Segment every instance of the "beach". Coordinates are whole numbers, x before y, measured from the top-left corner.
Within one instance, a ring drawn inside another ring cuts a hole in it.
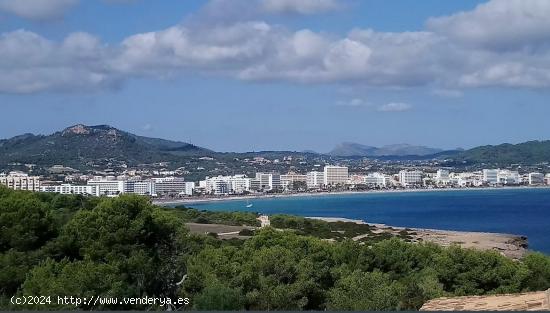
[[[397,235],[402,231],[407,231],[408,235],[412,237],[411,241],[416,243],[423,242],[428,242],[447,247],[453,245],[457,245],[463,248],[472,248],[478,250],[486,251],[491,250],[496,251],[507,257],[514,259],[519,259],[523,257],[527,251],[527,237],[509,234],[482,232],[453,231],[432,229],[397,227],[383,224],[367,223],[365,221],[353,219],[336,217],[308,217],[306,218],[322,220],[328,222],[353,222],[359,224],[367,224],[375,227],[374,233],[388,233],[393,235]],[[355,240],[359,240],[369,235],[360,235],[351,239]]]
[[[467,191],[494,190],[506,190],[529,189],[550,189],[550,186],[505,186],[501,187],[484,187],[452,188],[432,188],[390,189],[378,190],[356,191],[319,192],[290,193],[276,194],[242,195],[235,195],[216,197],[203,197],[199,198],[193,197],[177,199],[152,199],[153,204],[164,206],[172,206],[182,204],[204,203],[211,202],[228,201],[251,200],[258,199],[281,198],[308,197],[333,196],[342,195],[369,194],[403,193],[434,192]]]

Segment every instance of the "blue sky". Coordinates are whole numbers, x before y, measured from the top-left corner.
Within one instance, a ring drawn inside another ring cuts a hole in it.
[[[550,0],[445,1],[337,0],[223,0],[201,1],[165,0],[0,0],[0,139],[27,132],[48,134],[74,124],[108,124],[141,135],[186,141],[220,151],[305,150],[327,151],[340,142],[349,141],[378,146],[399,143],[419,144],[444,148],[466,147],[549,138],[550,40]]]

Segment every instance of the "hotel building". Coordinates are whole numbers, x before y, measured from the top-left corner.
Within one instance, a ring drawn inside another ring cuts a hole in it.
[[[0,174],[0,185],[4,185],[11,189],[18,190],[36,191],[40,191],[40,180],[38,176],[30,176],[24,173],[20,172],[10,172],[8,175]]]
[[[482,177],[483,182],[487,183],[488,184],[497,184],[499,181],[499,169],[483,169],[482,174],[483,172],[483,179]]]
[[[114,177],[102,178],[104,177],[94,177],[94,179],[88,181],[86,185],[94,186],[98,189],[99,195],[104,196],[117,196],[126,192],[127,188],[126,187],[126,181],[120,180],[115,180]]]
[[[314,171],[306,173],[306,184],[308,189],[313,189],[322,187],[324,183],[324,172]]]
[[[529,173],[528,178],[529,185],[541,185],[545,183],[545,178],[544,174],[536,172],[532,172],[534,173]]]
[[[436,174],[435,179],[436,183],[439,184],[445,185],[450,183],[450,174],[448,170],[443,169],[439,169]]]
[[[348,171],[348,167],[340,166],[325,166],[324,169],[324,185],[328,186],[331,185],[346,184],[348,180],[349,176]]]
[[[376,172],[374,173],[370,173],[363,178],[364,184],[365,184],[372,187],[386,187],[388,183],[388,179],[385,175],[381,173]]]
[[[406,187],[420,185],[422,184],[422,180],[423,172],[419,171],[413,171],[401,170],[398,175],[401,186]]]
[[[293,184],[297,182],[301,182],[305,184],[307,183],[307,175],[294,173],[295,172],[291,172],[285,175],[281,175],[281,184],[284,189],[286,189],[290,188]]]
[[[188,194],[188,182],[185,181],[183,177],[163,177],[161,178],[153,178],[152,180],[154,183],[155,192],[157,195],[174,194],[178,194],[183,193]]]
[[[255,178],[251,181],[251,185],[252,189],[259,190],[267,191],[276,190],[281,188],[281,175],[277,173],[256,173]]]
[[[41,192],[53,193],[66,194],[76,194],[81,195],[100,196],[99,189],[97,186],[86,185],[82,185],[62,184],[64,185],[46,186],[41,186],[40,189]]]

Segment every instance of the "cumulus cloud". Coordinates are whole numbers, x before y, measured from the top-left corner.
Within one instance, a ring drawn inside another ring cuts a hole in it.
[[[78,0],[0,0],[0,10],[26,19],[35,20],[48,20],[61,18],[68,10],[78,3]]]
[[[62,43],[55,43],[31,32],[19,30],[0,35],[0,92],[9,93],[31,93],[52,90],[70,91],[77,90],[86,90],[116,86],[117,76],[106,64],[107,57],[106,52],[106,47],[101,44],[100,40],[89,34],[83,33],[70,34]]]
[[[136,76],[160,78],[171,77],[186,73],[205,73],[245,80],[273,80],[306,83],[352,83],[362,86],[408,87],[427,86],[440,96],[460,96],[459,89],[491,86],[517,88],[550,88],[550,37],[546,38],[544,34],[550,31],[541,17],[546,7],[545,2],[534,0],[510,1],[493,0],[470,11],[444,17],[430,19],[426,30],[413,32],[380,32],[370,29],[354,29],[342,36],[304,29],[294,31],[285,27],[253,19],[225,21],[211,24],[197,22],[198,15],[189,21],[163,30],[131,35],[118,44],[106,45],[93,35],[85,33],[74,33],[57,43],[37,34],[21,30],[0,35],[0,92],[26,93],[53,90],[69,90],[113,88],[125,80]],[[513,35],[505,42],[506,37],[494,26],[482,27],[491,15],[493,24],[508,28],[505,16],[518,25],[518,32],[526,37]],[[212,0],[203,11],[213,12],[228,4],[228,0]],[[392,103],[379,108],[383,111],[396,111],[411,108],[404,104]],[[258,7],[259,0],[248,1],[233,0],[237,8],[248,5]],[[476,26],[470,33],[459,31],[469,24]]]
[[[550,1],[544,0],[494,0],[478,5],[473,11],[462,12],[449,16],[432,18],[427,21],[428,28],[433,31],[444,34],[452,39],[468,45],[496,50],[498,51],[514,49],[535,48],[541,46],[548,46],[550,38]]]
[[[380,106],[378,107],[378,111],[383,112],[401,112],[410,110],[413,106],[407,103],[392,102]]]

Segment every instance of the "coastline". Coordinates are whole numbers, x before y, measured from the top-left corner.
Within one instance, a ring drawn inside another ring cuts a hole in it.
[[[521,259],[527,252],[528,238],[524,236],[513,234],[484,232],[468,231],[460,231],[420,228],[400,227],[383,224],[369,223],[363,220],[335,217],[307,217],[305,218],[320,220],[327,222],[350,222],[358,224],[366,224],[375,228],[374,232],[380,233],[384,232],[391,233],[395,235],[402,231],[406,231],[412,236],[413,242],[430,242],[444,247],[448,247],[454,245],[458,245],[463,248],[470,248],[485,251],[496,251],[505,256],[514,259]],[[353,240],[360,239],[365,236],[356,236]]]
[[[392,193],[410,193],[433,192],[473,191],[498,190],[516,190],[539,189],[550,189],[550,186],[502,186],[504,187],[458,188],[433,188],[429,189],[425,188],[407,189],[372,190],[360,191],[348,191],[326,192],[314,192],[280,194],[242,195],[218,197],[196,198],[187,198],[172,200],[152,200],[153,204],[163,206],[169,206],[183,204],[208,203],[213,202],[234,201],[259,199],[282,198],[311,197],[336,196],[341,195],[381,194]]]

